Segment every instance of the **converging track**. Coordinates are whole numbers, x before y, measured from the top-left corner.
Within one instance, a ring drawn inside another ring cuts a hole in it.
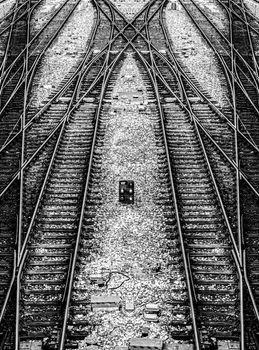
[[[258,349],[259,320],[258,303],[258,222],[255,216],[258,211],[258,134],[253,126],[258,124],[258,66],[254,37],[256,31],[243,2],[217,0],[229,17],[229,38],[222,34],[195,0],[178,0],[215,54],[219,66],[225,74],[230,98],[230,107],[221,108],[203,91],[175,53],[165,21],[166,0],[150,0],[133,19],[128,19],[109,0],[93,0],[96,12],[88,47],[81,59],[43,106],[37,109],[28,108],[28,98],[34,76],[48,47],[54,42],[80,2],[66,0],[35,36],[30,38],[30,15],[39,2],[17,2],[2,32],[9,32],[1,69],[1,125],[6,127],[1,131],[0,168],[1,231],[0,260],[1,287],[0,302],[0,350],[20,349],[21,341],[41,339],[48,349],[77,349],[79,343],[97,345],[101,349],[113,349],[143,335],[145,326],[149,325],[151,338],[160,338],[166,348],[175,341],[193,345],[195,349],[214,349],[218,339],[238,341],[241,349]],[[128,178],[135,182],[135,203],[129,206],[118,203],[118,182]],[[16,27],[27,27],[16,53],[10,54],[17,39]],[[250,41],[246,52],[241,50],[242,42],[236,28]],[[148,313],[148,304],[155,304],[160,310]],[[96,306],[99,297],[104,307]],[[113,306],[107,311],[107,303]]]

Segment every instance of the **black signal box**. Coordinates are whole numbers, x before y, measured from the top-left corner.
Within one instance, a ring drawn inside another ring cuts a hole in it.
[[[123,181],[119,181],[119,202],[123,203],[124,204],[134,204],[134,181],[129,180],[125,180]]]

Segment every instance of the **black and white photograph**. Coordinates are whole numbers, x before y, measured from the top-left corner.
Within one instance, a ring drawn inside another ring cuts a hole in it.
[[[0,350],[259,350],[259,0],[0,0]]]

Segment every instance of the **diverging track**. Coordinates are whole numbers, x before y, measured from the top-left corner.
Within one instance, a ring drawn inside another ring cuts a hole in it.
[[[258,312],[244,263],[240,227],[239,177],[254,196],[258,196],[258,190],[245,172],[247,168],[239,169],[236,155],[238,148],[236,139],[240,138],[247,150],[259,151],[248,135],[235,127],[233,115],[226,115],[203,94],[180,65],[171,49],[162,14],[166,1],[151,1],[130,22],[108,1],[95,0],[97,16],[89,48],[79,65],[52,99],[36,114],[26,116],[23,132],[25,161],[21,169],[13,168],[13,173],[7,176],[1,193],[2,197],[14,188],[22,170],[22,200],[25,210],[20,213],[16,268],[4,301],[0,320],[5,340],[14,331],[5,319],[8,309],[15,322],[15,349],[19,350],[20,340],[43,338],[46,346],[53,348],[76,348],[81,338],[84,344],[93,344],[107,350],[119,345],[126,345],[131,338],[145,336],[149,339],[156,336],[167,345],[178,341],[192,343],[198,349],[213,347],[214,339],[236,339],[244,350],[245,327],[244,312],[244,292],[248,298],[251,317],[258,318]],[[118,180],[135,180],[135,204],[127,206],[118,203]],[[14,151],[22,132],[17,132],[3,147],[2,152]]]

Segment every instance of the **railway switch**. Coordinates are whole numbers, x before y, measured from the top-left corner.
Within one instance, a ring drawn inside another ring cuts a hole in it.
[[[130,180],[124,180],[119,182],[119,201],[124,204],[134,204],[134,182]]]

